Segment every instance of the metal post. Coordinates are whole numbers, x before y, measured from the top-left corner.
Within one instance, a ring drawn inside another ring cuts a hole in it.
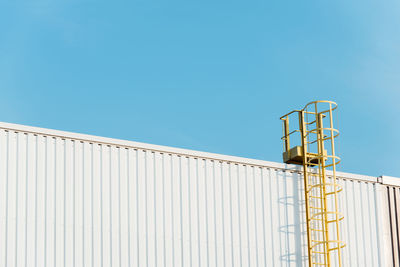
[[[305,198],[306,212],[307,234],[308,249],[309,263],[309,267],[312,267],[312,257],[313,257],[311,249],[311,235],[310,224],[309,203],[309,190],[308,179],[309,179],[307,167],[307,145],[306,128],[304,118],[304,111],[300,111],[299,114],[299,123],[301,135],[302,147],[303,161],[304,183]]]

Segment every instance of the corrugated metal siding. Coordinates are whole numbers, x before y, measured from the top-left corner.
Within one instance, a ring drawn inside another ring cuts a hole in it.
[[[86,141],[5,130],[0,131],[0,266],[202,266],[307,266],[305,215],[302,178],[298,173],[271,168],[189,156]],[[381,266],[380,237],[378,232],[380,225],[377,200],[377,184],[347,180],[343,180],[344,189],[340,204],[345,216],[342,233],[347,244],[345,251],[345,266]]]
[[[391,257],[393,262],[393,266],[398,267],[400,266],[400,188],[388,186],[387,188],[388,208],[390,234],[391,248]]]
[[[342,182],[344,188],[340,203],[341,209],[345,216],[345,220],[341,228],[344,239],[347,244],[345,251],[345,266],[382,266],[383,259],[381,255],[382,251],[379,245],[381,237],[378,230],[381,226],[380,218],[378,216],[378,210],[381,208],[378,203],[378,190],[379,184],[347,180]]]

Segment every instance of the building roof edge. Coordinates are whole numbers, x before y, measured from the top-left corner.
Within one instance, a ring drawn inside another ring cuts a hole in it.
[[[212,153],[180,148],[171,147],[118,139],[78,133],[50,129],[23,125],[4,122],[0,122],[0,129],[29,133],[62,138],[66,138],[81,141],[91,142],[100,144],[121,146],[126,147],[130,147],[136,149],[140,149],[156,151],[162,153],[175,154],[213,160],[224,161],[239,164],[244,164],[262,167],[278,169],[285,171],[302,172],[302,167],[297,165],[288,164],[262,160]],[[342,172],[337,172],[337,177],[347,179],[363,181],[376,183],[377,182],[381,182],[378,177]],[[400,178],[391,177],[387,176],[383,176],[382,183],[390,185],[400,186]]]

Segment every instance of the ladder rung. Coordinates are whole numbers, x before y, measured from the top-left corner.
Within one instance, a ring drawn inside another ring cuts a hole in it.
[[[311,231],[326,232],[325,230],[317,229],[310,228]]]
[[[312,265],[318,265],[327,266],[327,264],[325,263],[320,263],[312,262]]]
[[[316,251],[312,251],[312,253],[321,254],[322,254],[326,255],[327,253],[326,252]]]

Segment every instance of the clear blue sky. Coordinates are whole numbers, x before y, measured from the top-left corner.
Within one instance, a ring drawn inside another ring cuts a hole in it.
[[[343,160],[339,170],[377,176],[382,174],[400,177],[400,4],[399,0],[385,1],[329,1],[205,0],[201,1],[165,0],[108,1],[100,0],[57,0],[17,1],[3,0],[0,5],[0,120],[9,122],[151,143],[281,162],[282,149],[280,115],[316,99],[330,99],[339,103],[338,121],[341,132],[339,152]]]

